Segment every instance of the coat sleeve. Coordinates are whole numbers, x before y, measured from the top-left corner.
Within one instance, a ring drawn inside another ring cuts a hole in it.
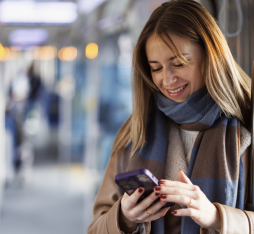
[[[230,233],[239,234],[250,234],[254,233],[253,225],[254,223],[254,216],[253,212],[251,212],[234,208],[224,205],[218,203],[214,203],[218,209],[220,213],[221,221],[221,228],[220,233],[223,234],[232,234]]]
[[[235,208],[217,203],[213,203],[219,211],[220,215],[221,222],[221,226],[220,233],[223,234],[232,234],[230,233],[239,234],[254,234],[254,212],[252,212]],[[243,153],[242,157],[245,170],[245,187],[247,184],[247,172],[248,166],[247,168],[248,163],[247,159],[249,155],[249,149],[248,149]],[[207,234],[209,230],[202,228],[201,227],[200,233],[203,234]],[[245,188],[245,192],[246,194],[246,190]]]
[[[117,186],[114,181],[114,178],[116,174],[116,157],[111,157],[107,166],[104,177],[102,183],[95,200],[93,211],[93,216],[94,218],[88,229],[88,234],[122,234],[119,225],[119,214],[121,203],[122,196],[120,197],[117,192]],[[150,223],[144,223],[146,224],[138,226],[140,231],[133,233],[146,234],[150,234]],[[143,229],[144,225],[145,226],[145,232]]]
[[[93,211],[93,216],[94,218],[88,229],[88,234],[122,234],[119,227],[118,220],[119,211],[122,197],[118,197],[116,185],[114,181],[116,162],[115,158],[111,157],[107,166],[102,183],[95,200]]]

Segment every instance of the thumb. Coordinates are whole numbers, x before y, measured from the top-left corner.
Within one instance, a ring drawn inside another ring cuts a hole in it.
[[[180,181],[181,182],[192,185],[192,182],[190,180],[181,169],[180,169],[178,173],[178,177]]]

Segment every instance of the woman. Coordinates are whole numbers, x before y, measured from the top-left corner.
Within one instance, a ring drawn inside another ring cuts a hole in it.
[[[138,40],[133,57],[133,112],[129,119],[123,124],[116,137],[111,156],[101,187],[96,199],[94,209],[94,219],[88,230],[88,234],[119,233],[154,233],[158,234],[169,233],[186,233],[190,234],[199,233],[253,233],[254,214],[244,210],[246,199],[247,166],[248,148],[250,144],[250,135],[249,130],[251,97],[250,92],[251,83],[250,78],[246,75],[233,58],[226,41],[216,22],[203,6],[192,0],[177,0],[164,3],[155,10],[146,24]],[[137,205],[137,201],[144,192],[144,188],[139,188],[130,197],[122,192],[113,181],[116,174],[140,168],[148,168],[160,181],[160,186],[154,188],[154,192]],[[175,202],[176,206],[160,209],[167,202]],[[150,206],[159,196],[160,201]]]

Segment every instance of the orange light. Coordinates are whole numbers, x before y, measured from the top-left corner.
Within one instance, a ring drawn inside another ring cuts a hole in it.
[[[33,59],[36,60],[40,60],[40,47],[34,47],[33,52]]]
[[[89,43],[86,47],[86,57],[89,59],[95,59],[97,57],[98,53],[98,45],[95,43]]]
[[[34,53],[34,59],[37,60],[52,60],[56,57],[57,53],[57,49],[55,47],[49,46],[45,46],[43,47],[39,47],[35,48]]]
[[[76,48],[71,46],[72,47],[64,47],[59,50],[58,56],[60,60],[65,61],[72,61],[76,59],[77,55],[77,50]]]
[[[5,50],[3,46],[2,45],[1,43],[0,45],[0,61],[4,61],[5,59]]]
[[[10,59],[11,59],[11,52],[9,48],[7,47],[3,47],[1,43],[0,44],[0,61],[6,61]]]
[[[21,53],[20,48],[16,47],[10,47],[9,51],[10,51],[9,61],[10,60],[14,60],[18,58]]]
[[[4,61],[8,60],[8,59],[10,56],[10,52],[9,48],[5,47],[4,48],[0,42],[0,61]]]
[[[8,60],[10,57],[10,49],[7,47],[3,48],[5,49],[5,60]]]
[[[57,49],[54,47],[48,46],[44,46],[46,47],[41,47],[40,50],[40,60],[51,60],[55,58],[57,54]]]

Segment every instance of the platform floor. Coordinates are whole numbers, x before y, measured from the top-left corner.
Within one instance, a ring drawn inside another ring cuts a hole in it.
[[[35,167],[32,172],[30,180],[27,184],[23,185],[17,182],[13,183],[6,188],[4,195],[0,221],[0,233],[5,234],[83,234],[87,232],[84,229],[84,194],[82,190],[82,173],[80,174],[76,167],[64,168],[54,165],[41,165]]]

